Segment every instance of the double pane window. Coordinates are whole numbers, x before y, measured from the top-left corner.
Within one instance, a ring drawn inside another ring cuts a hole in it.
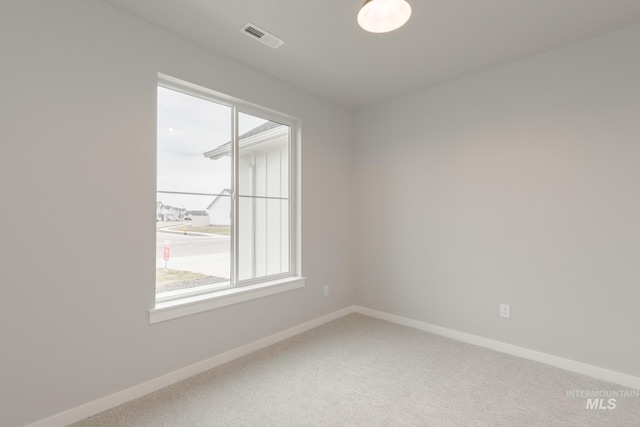
[[[156,250],[156,295],[158,300],[174,299],[293,275],[293,247],[294,204],[292,198],[294,183],[292,155],[295,146],[296,122],[289,117],[187,85],[161,81],[158,87]]]

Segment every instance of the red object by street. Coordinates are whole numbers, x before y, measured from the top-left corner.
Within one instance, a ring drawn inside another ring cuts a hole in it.
[[[165,241],[164,248],[163,259],[164,261],[168,261],[170,257],[170,241]]]

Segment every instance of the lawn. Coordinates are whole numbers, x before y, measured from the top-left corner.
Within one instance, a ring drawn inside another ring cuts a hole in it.
[[[159,286],[167,285],[177,283],[181,283],[199,279],[210,277],[204,274],[187,271],[167,269],[168,268],[156,268],[156,285]]]

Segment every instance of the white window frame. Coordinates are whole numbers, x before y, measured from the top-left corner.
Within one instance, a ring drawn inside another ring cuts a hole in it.
[[[231,245],[232,257],[231,285],[226,287],[206,286],[191,289],[163,293],[156,297],[155,307],[149,310],[150,323],[155,323],[204,311],[214,309],[300,288],[305,285],[305,279],[301,274],[300,203],[300,152],[301,122],[297,118],[263,107],[163,74],[158,74],[157,86],[162,87],[230,107],[233,115],[232,126],[232,188],[231,202],[234,207],[233,212]],[[239,131],[237,127],[239,113],[248,114],[286,125],[290,128],[289,139],[289,272],[246,280],[238,281],[238,249],[237,244],[239,231],[237,226],[239,219],[237,193],[239,176],[238,171],[239,164],[238,145]]]

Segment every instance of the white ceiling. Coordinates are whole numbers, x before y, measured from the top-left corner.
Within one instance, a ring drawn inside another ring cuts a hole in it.
[[[101,0],[106,3],[156,24],[268,73],[349,107],[357,108],[426,88],[544,52],[640,22],[640,0],[409,0],[414,13],[406,25],[393,33],[371,35],[358,27],[355,16],[364,0]],[[241,33],[239,29],[248,21],[271,32],[286,42],[281,48],[273,50]]]

